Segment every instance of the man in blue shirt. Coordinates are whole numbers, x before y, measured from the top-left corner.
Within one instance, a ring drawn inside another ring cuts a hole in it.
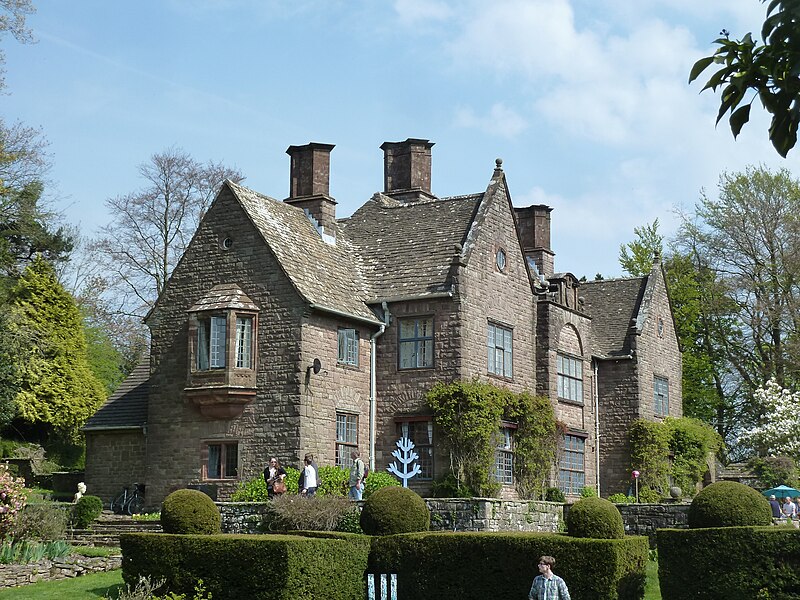
[[[551,556],[543,556],[539,558],[538,567],[540,575],[535,577],[529,594],[529,600],[571,600],[567,586],[563,579],[552,572],[552,568],[555,563],[555,558]]]

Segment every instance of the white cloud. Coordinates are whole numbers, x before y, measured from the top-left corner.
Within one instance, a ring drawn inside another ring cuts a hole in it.
[[[403,25],[410,26],[442,21],[449,19],[453,13],[452,9],[446,2],[430,0],[395,0],[394,5],[394,9]]]
[[[486,133],[508,138],[516,137],[528,127],[527,121],[515,111],[502,103],[495,103],[486,115],[482,116],[476,115],[472,108],[468,107],[457,108],[455,116],[455,125],[458,127],[476,129]]]

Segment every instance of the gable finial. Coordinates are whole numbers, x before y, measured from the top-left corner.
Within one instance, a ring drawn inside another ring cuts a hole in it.
[[[496,166],[495,169],[498,170],[502,170],[502,166],[503,160],[502,158],[496,158],[495,162]]]

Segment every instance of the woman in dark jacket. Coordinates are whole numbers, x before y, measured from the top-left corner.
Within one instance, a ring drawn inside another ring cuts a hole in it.
[[[264,471],[264,478],[267,485],[268,498],[271,500],[275,497],[273,496],[282,494],[283,492],[276,493],[274,489],[274,484],[279,481],[283,483],[286,476],[286,472],[277,459],[273,457],[270,460],[269,466]]]

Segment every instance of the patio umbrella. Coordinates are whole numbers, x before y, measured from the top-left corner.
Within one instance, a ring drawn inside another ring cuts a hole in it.
[[[800,496],[800,490],[790,487],[784,485],[780,485],[780,486],[766,490],[762,492],[765,496],[769,497],[770,495],[774,495],[778,498],[792,497],[796,497]]]

